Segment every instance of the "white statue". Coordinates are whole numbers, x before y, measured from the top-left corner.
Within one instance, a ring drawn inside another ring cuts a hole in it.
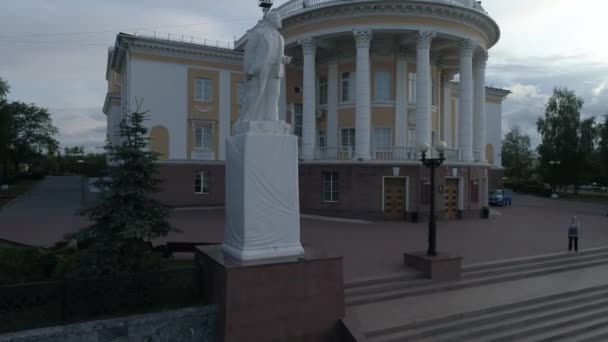
[[[251,121],[279,121],[278,102],[282,80],[285,76],[285,64],[291,63],[291,58],[284,55],[284,39],[278,29],[282,28],[282,20],[280,14],[273,10],[267,14],[264,18],[249,34],[244,56],[244,70],[246,77],[246,102],[240,117],[241,123]]]

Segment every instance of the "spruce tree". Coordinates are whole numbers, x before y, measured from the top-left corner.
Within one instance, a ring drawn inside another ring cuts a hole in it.
[[[120,125],[121,144],[116,146],[106,143],[105,149],[116,168],[111,173],[111,181],[98,184],[103,188],[100,201],[91,207],[83,210],[80,214],[88,217],[92,225],[67,238],[76,240],[87,247],[78,252],[70,274],[74,276],[99,276],[152,270],[159,267],[161,261],[152,251],[152,240],[164,236],[178,229],[173,228],[168,221],[171,210],[152,197],[157,192],[162,181],[156,177],[158,154],[149,150],[149,140],[147,130],[143,124],[147,113],[137,110],[129,115]]]

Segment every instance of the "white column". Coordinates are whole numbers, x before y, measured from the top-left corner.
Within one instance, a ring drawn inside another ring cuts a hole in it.
[[[450,83],[453,76],[452,74],[444,72],[442,76],[441,82],[443,98],[443,107],[442,105],[444,123],[443,128],[443,140],[448,143],[450,148],[454,148],[453,144],[452,129],[452,115],[454,115],[452,112],[452,105],[451,101],[452,97]]]
[[[486,99],[485,76],[486,66],[488,58],[488,53],[483,51],[477,55],[474,61],[474,81],[475,85],[474,96],[474,139],[473,144],[475,149],[480,151],[480,162],[486,163],[487,159],[485,154],[486,138],[487,131],[486,130]]]
[[[357,54],[356,57],[356,76],[355,131],[355,154],[354,159],[371,160],[371,103],[370,80],[370,47],[373,36],[371,29],[354,29],[353,32],[355,38]]]
[[[219,111],[219,157],[218,159],[222,161],[225,160],[226,152],[226,139],[230,136],[231,124],[231,74],[229,71],[221,70],[219,77],[219,89],[220,93]]]
[[[303,107],[302,130],[302,150],[301,159],[309,161],[314,159],[314,155],[316,143],[316,89],[315,85],[316,79],[316,46],[314,38],[306,38],[299,41],[303,49],[304,68],[303,75]]]
[[[474,42],[469,39],[460,41],[460,90],[459,113],[459,147],[462,152],[462,161],[471,162],[474,160],[473,155],[473,74],[472,59],[474,46]]]
[[[396,69],[395,119],[395,130],[394,134],[395,138],[395,147],[406,147],[408,140],[408,93],[407,89],[408,83],[408,64],[406,56],[406,51],[404,47],[401,46],[397,54]]]
[[[432,83],[431,76],[430,53],[431,43],[436,34],[433,32],[420,31],[417,35],[417,67],[416,104],[416,146],[426,143],[430,145],[432,138],[431,134],[432,130]]]
[[[280,90],[279,105],[279,120],[286,121],[287,117],[286,118],[287,110],[287,97],[286,93],[287,75],[287,67],[285,67],[285,74],[283,78],[282,79]]]
[[[327,111],[327,145],[330,149],[330,151],[334,151],[338,146],[338,103],[339,97],[338,92],[339,86],[338,82],[339,74],[338,61],[337,56],[332,56],[329,61],[328,68],[328,74],[327,83],[328,87],[327,94],[328,98]]]

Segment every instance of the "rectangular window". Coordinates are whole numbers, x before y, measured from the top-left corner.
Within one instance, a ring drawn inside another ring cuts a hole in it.
[[[328,83],[327,78],[320,78],[318,84],[318,99],[319,105],[326,105],[328,101]]]
[[[384,148],[384,149],[392,147],[392,129],[387,127],[375,127],[373,133],[373,142],[375,148]]]
[[[382,102],[391,101],[391,75],[389,71],[382,70],[374,72],[374,100]]]
[[[323,172],[323,202],[339,202],[339,176],[337,172]]]
[[[213,96],[212,84],[212,80],[208,79],[195,79],[195,101],[210,102]]]
[[[207,171],[204,171],[197,173],[195,177],[195,194],[209,194],[210,182],[209,172]]]
[[[209,125],[201,125],[199,126],[195,126],[194,131],[194,149],[212,149],[212,127]]]
[[[342,73],[341,78],[341,98],[342,102],[349,102],[354,101],[355,97],[356,81],[356,72],[345,72],[347,73]]]
[[[326,130],[319,130],[318,135],[318,144],[319,148],[325,148],[327,143],[327,137]]]
[[[295,120],[294,129],[294,134],[300,137],[302,137],[302,125],[303,105],[301,104],[294,104],[294,116]]]
[[[408,94],[409,104],[416,104],[416,94],[417,80],[416,73],[409,73],[408,78]]]
[[[341,140],[341,146],[344,147],[350,147],[354,148],[355,146],[355,129],[353,128],[346,128],[340,130]]]

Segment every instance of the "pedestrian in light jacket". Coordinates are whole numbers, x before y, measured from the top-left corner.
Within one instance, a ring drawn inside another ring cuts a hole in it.
[[[571,252],[574,244],[574,248],[575,252],[578,252],[578,242],[580,234],[580,223],[577,218],[576,216],[573,216],[570,223],[568,231],[568,237],[569,241],[568,248]]]

